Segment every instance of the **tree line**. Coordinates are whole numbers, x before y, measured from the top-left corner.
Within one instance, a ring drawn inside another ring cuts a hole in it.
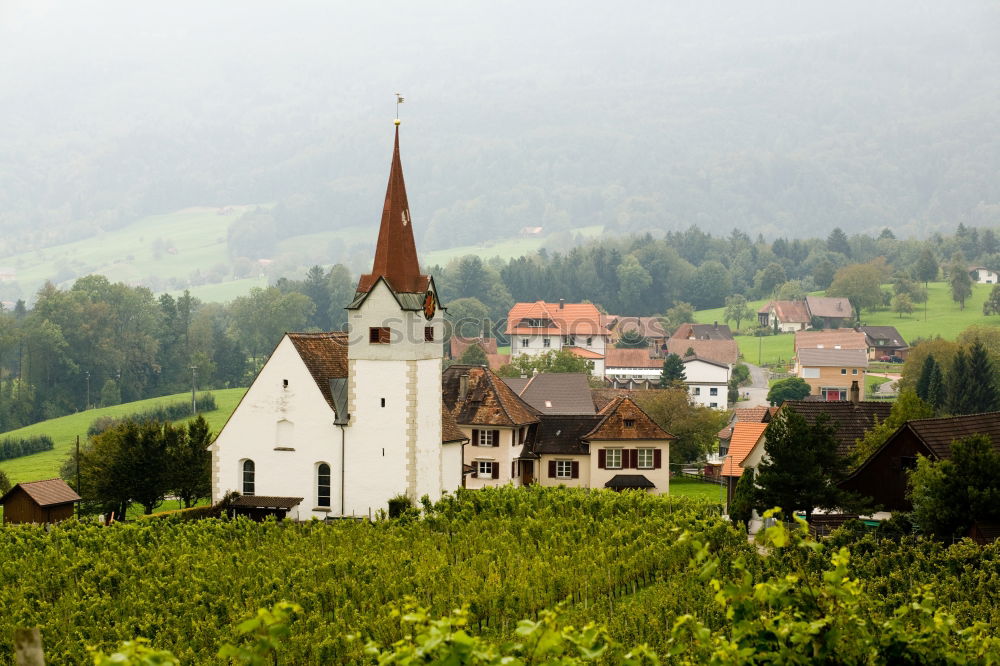
[[[502,322],[513,303],[541,300],[596,303],[604,312],[633,316],[668,316],[673,307],[687,311],[726,306],[735,295],[745,301],[760,298],[799,299],[809,292],[826,290],[829,296],[847,296],[859,311],[892,307],[902,315],[926,300],[926,283],[943,275],[949,279],[954,299],[962,304],[971,293],[971,281],[965,269],[971,263],[1000,268],[1000,243],[994,230],[959,225],[953,235],[934,234],[926,240],[899,239],[887,228],[877,237],[846,234],[837,227],[825,238],[756,240],[738,229],[720,237],[695,227],[657,237],[645,235],[598,239],[562,252],[541,251],[505,261],[468,255],[429,269],[451,314],[458,320]],[[737,305],[731,310],[731,322],[752,321],[752,314]],[[481,335],[476,324],[467,324],[462,335]],[[881,286],[891,281],[890,292]]]

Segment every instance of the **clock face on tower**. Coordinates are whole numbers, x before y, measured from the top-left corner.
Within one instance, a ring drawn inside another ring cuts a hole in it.
[[[433,319],[436,309],[435,297],[432,291],[428,290],[425,295],[423,306],[423,312],[427,320]]]

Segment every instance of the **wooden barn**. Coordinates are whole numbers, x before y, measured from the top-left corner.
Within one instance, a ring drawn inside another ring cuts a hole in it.
[[[75,503],[81,500],[80,496],[60,478],[17,484],[0,499],[0,503],[4,508],[4,524],[33,523],[53,523],[72,517]]]

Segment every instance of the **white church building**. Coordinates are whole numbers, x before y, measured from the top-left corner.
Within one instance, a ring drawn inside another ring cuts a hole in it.
[[[251,515],[273,514],[299,520],[347,516],[367,517],[387,508],[389,499],[402,493],[417,501],[426,494],[432,501],[462,485],[464,435],[442,406],[442,372],[444,317],[432,277],[420,274],[399,152],[399,121],[372,272],[360,278],[354,300],[348,305],[349,333],[288,333],[282,338],[212,446],[212,498],[215,503],[234,490],[241,494],[232,505]]]

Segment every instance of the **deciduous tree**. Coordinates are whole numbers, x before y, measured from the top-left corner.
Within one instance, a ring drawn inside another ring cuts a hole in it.
[[[964,535],[975,521],[1000,521],[1000,454],[995,449],[989,437],[984,435],[974,435],[951,443],[951,459],[934,461],[922,456],[918,458],[917,468],[911,473],[909,481],[909,496],[913,504],[913,518],[923,532],[947,540]]]
[[[797,377],[790,377],[778,381],[773,384],[769,390],[767,397],[770,404],[774,406],[780,405],[787,400],[797,400],[802,399],[809,395],[811,391],[811,387],[804,379]]]
[[[731,321],[735,321],[737,331],[742,321],[752,319],[754,312],[749,308],[745,296],[739,294],[726,297],[725,306],[724,319],[727,323]]]

